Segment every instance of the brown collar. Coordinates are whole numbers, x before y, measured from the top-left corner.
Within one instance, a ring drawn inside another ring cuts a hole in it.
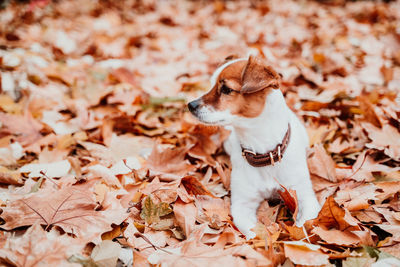
[[[254,167],[262,167],[275,164],[275,162],[280,162],[282,158],[284,153],[288,146],[290,140],[291,130],[290,124],[288,124],[288,129],[282,141],[282,143],[277,145],[274,150],[268,151],[264,154],[258,154],[242,147],[242,153],[243,157],[245,157],[248,163]]]

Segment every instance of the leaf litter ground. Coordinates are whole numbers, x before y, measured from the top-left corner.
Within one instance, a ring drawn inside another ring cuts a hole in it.
[[[24,4],[4,2],[0,11],[0,89],[0,203],[1,207],[0,258],[2,264],[13,266],[103,266],[124,265],[145,266],[153,265],[174,266],[292,266],[296,265],[353,266],[398,266],[400,254],[400,54],[399,3],[393,0],[387,3],[331,1],[321,3],[314,1],[227,2],[217,1],[102,1],[65,1],[53,2],[44,0]],[[229,209],[230,162],[221,145],[228,133],[222,129],[200,125],[186,112],[185,103],[207,91],[210,73],[229,55],[245,56],[249,53],[260,54],[283,75],[282,89],[288,104],[305,123],[310,137],[309,166],[314,188],[323,207],[318,217],[301,228],[295,227],[292,216],[296,211],[296,193],[286,190],[281,195],[284,201],[263,203],[259,208],[255,239],[246,241],[233,224]]]

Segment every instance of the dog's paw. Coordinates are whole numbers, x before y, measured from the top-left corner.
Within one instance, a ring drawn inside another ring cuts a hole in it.
[[[316,206],[317,207],[310,208],[306,210],[300,211],[299,212],[296,219],[296,226],[298,227],[302,227],[306,221],[314,219],[318,216],[320,209],[320,208]]]
[[[256,233],[250,230],[248,231],[247,231],[244,233],[243,233],[245,236],[247,241],[256,237]]]

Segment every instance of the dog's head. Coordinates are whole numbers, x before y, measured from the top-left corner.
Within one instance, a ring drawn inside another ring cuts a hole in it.
[[[237,59],[228,61],[216,70],[211,79],[212,87],[210,91],[198,99],[191,102],[188,105],[190,112],[201,121],[208,124],[229,125],[234,124],[236,118],[253,118],[258,116],[263,111],[267,96],[272,90],[279,89],[280,75],[269,66],[265,65],[262,60],[251,55],[248,59]]]

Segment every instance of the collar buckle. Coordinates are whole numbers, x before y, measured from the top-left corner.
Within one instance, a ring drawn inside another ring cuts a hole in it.
[[[280,163],[282,158],[281,155],[281,145],[278,145],[278,160]]]
[[[273,151],[269,152],[270,159],[271,161],[271,165],[274,166],[275,164],[274,158],[272,152]]]
[[[288,128],[286,133],[281,143],[277,145],[274,149],[263,154],[258,154],[255,152],[248,149],[244,149],[242,146],[242,155],[252,167],[262,167],[270,165],[275,166],[276,163],[278,163],[282,161],[283,154],[284,154],[287,148],[290,141],[291,132],[291,128],[289,123]]]
[[[252,151],[247,149],[243,149],[242,152],[242,156],[245,157],[247,152],[248,153],[249,153],[255,156],[256,155],[258,155],[256,153]]]

